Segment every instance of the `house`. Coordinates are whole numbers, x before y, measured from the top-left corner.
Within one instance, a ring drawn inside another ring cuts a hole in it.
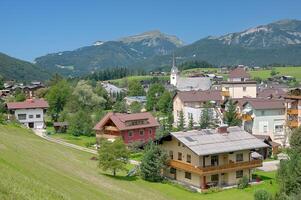
[[[65,133],[67,131],[69,124],[68,122],[53,122],[53,126],[55,130],[56,133]]]
[[[230,97],[233,98],[240,98],[247,97],[256,98],[257,90],[256,81],[250,80],[250,74],[246,72],[244,68],[240,67],[238,67],[231,71],[230,70],[229,76],[227,81],[222,81],[221,83],[222,87],[222,91],[227,92],[228,92]]]
[[[146,96],[128,96],[124,98],[127,105],[130,106],[132,103],[137,102],[143,105],[145,105],[147,101]]]
[[[286,101],[286,123],[289,128],[292,129],[298,128],[301,124],[301,89],[297,88],[295,89],[293,89],[284,97]]]
[[[28,98],[32,98],[36,96],[36,94],[35,94],[38,89],[45,88],[45,87],[41,82],[33,81],[35,82],[30,82],[32,83],[27,85],[19,84],[15,85],[10,89],[15,92],[16,90],[20,90],[25,93],[26,97]]]
[[[274,142],[284,145],[287,143],[287,138],[285,130],[285,101],[280,99],[272,99],[254,98],[252,99],[250,98],[243,104],[241,112],[244,130],[255,135],[262,135],[269,136],[272,140]]]
[[[179,120],[180,114],[180,112],[183,112],[185,124],[186,127],[188,125],[189,117],[192,117],[195,125],[199,123],[202,111],[207,103],[210,102],[212,106],[211,110],[214,118],[218,120],[219,121],[221,121],[221,115],[220,106],[224,98],[221,90],[208,90],[206,91],[181,91],[177,92],[173,99],[173,113],[175,125],[176,125]]]
[[[11,102],[6,104],[7,108],[11,114],[13,114],[18,121],[23,124],[29,128],[33,128],[38,129],[44,128],[44,115],[48,107],[49,107],[48,102],[43,99],[28,99],[23,102]]]
[[[163,171],[165,176],[183,183],[202,189],[207,189],[208,187],[217,186],[223,187],[224,186],[236,185],[241,178],[245,176],[251,181],[252,175],[252,169],[262,166],[262,160],[258,159],[252,159],[251,154],[256,150],[269,147],[265,143],[238,127],[229,127],[223,126],[216,129],[208,129],[179,132],[171,132],[170,137],[166,137],[162,142],[162,148],[167,151],[170,157],[169,167]]]
[[[120,136],[126,144],[129,144],[135,142],[141,143],[145,143],[151,140],[155,140],[156,130],[159,126],[159,124],[155,118],[149,112],[128,114],[122,113],[114,113],[110,112],[102,118],[100,122],[95,125],[94,129],[96,132],[96,137],[98,144],[101,137],[102,138],[106,138],[110,140],[113,140]]]
[[[182,91],[190,91],[195,90],[193,91],[204,90],[209,90],[211,87],[211,78],[209,77],[181,77],[178,69],[175,65],[175,62],[173,58],[173,65],[171,69],[170,80],[170,84],[176,87],[177,90]]]

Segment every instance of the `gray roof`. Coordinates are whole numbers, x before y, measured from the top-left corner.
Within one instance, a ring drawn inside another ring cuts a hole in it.
[[[176,88],[181,91],[200,90],[206,90],[210,89],[211,85],[211,81],[209,77],[180,77],[177,82]]]
[[[215,154],[231,152],[243,150],[254,149],[268,147],[268,145],[263,142],[252,135],[246,132],[238,127],[228,127],[228,133],[223,134],[219,133],[214,129],[210,129],[196,130],[184,132],[172,132],[171,135],[181,142],[195,153],[200,156]]]
[[[123,92],[123,89],[118,87],[114,85],[109,83],[103,83],[105,82],[101,83],[104,89],[109,93],[118,93]]]

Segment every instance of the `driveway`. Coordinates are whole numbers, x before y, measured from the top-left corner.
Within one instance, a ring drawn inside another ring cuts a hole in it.
[[[52,142],[66,146],[75,149],[86,152],[96,155],[98,155],[98,154],[97,150],[90,149],[88,148],[73,144],[69,143],[59,139],[52,138],[48,136],[47,137],[46,130],[44,129],[33,129],[33,132],[38,136],[51,142]],[[139,162],[134,160],[130,160],[130,163],[134,165],[138,165],[141,163]]]
[[[263,166],[258,168],[257,169],[268,172],[269,171],[276,171],[278,169],[279,163],[281,161],[277,160],[273,160],[275,161],[271,161],[263,162]]]

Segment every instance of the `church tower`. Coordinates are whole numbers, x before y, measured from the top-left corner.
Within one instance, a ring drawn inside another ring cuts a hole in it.
[[[170,84],[176,86],[177,84],[178,79],[179,77],[179,73],[178,69],[175,64],[175,58],[173,54],[173,62],[171,70],[170,79]]]

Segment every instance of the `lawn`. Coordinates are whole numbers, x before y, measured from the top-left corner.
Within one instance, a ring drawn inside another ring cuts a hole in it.
[[[63,140],[69,143],[70,143],[81,146],[86,147],[91,147],[96,143],[96,139],[94,135],[94,137],[82,136],[74,136],[70,134],[64,133],[57,133],[49,135],[50,137]]]
[[[269,179],[265,183],[242,190],[232,189],[212,194],[200,194],[187,191],[180,187],[172,185],[168,183],[152,183],[144,181],[137,177],[128,178],[123,176],[114,177],[105,174],[97,168],[97,161],[91,160],[92,155],[88,153],[76,150],[54,143],[49,142],[34,135],[30,130],[10,125],[0,125],[0,200],[12,199],[16,200],[21,199],[28,199],[32,200],[39,199],[87,199],[91,200],[96,199],[117,199],[130,200],[134,199],[179,200],[183,199],[200,200],[236,200],[240,199],[249,200],[253,199],[253,192],[259,188],[265,188],[272,192],[276,191],[277,187],[275,183],[270,184],[270,180],[273,180],[275,173],[259,173]]]

